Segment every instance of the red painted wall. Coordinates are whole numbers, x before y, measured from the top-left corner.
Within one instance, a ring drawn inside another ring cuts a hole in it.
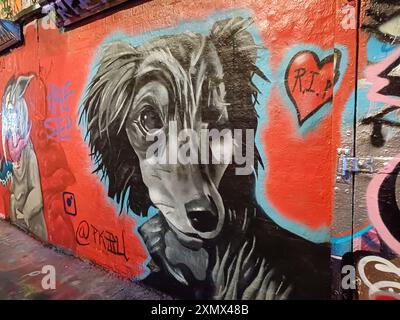
[[[117,31],[139,40],[144,33],[177,26],[186,21],[189,30],[191,23],[206,22],[211,16],[233,10],[243,10],[250,14],[259,33],[261,42],[268,52],[262,62],[270,81],[268,95],[263,101],[266,118],[260,122],[262,141],[260,150],[265,160],[266,175],[256,191],[263,195],[273,219],[285,228],[313,242],[329,242],[329,231],[332,221],[334,174],[336,167],[336,150],[341,144],[341,115],[354,87],[355,46],[354,37],[355,30],[343,28],[340,10],[348,1],[339,2],[312,0],[282,2],[278,0],[264,1],[161,1],[156,0],[126,9],[66,32],[61,32],[46,18],[31,23],[24,28],[25,45],[0,58],[0,94],[12,76],[34,74],[25,95],[32,124],[31,139],[37,156],[43,197],[44,215],[48,231],[48,241],[128,277],[142,276],[148,254],[142,241],[135,231],[137,220],[124,212],[119,215],[119,208],[107,195],[107,187],[93,171],[88,144],[83,140],[84,130],[78,126],[79,105],[83,98],[97,52],[106,38]],[[295,102],[302,113],[311,117],[301,124],[285,87],[285,71],[289,72],[289,90],[296,80],[290,70],[292,57],[304,50],[316,54],[293,62],[307,69],[303,85],[311,85],[310,81],[315,81],[314,97],[293,93]],[[338,77],[334,89],[327,93],[333,100],[315,98],[318,93],[323,94],[327,79],[319,75],[312,79],[310,72],[325,72],[331,79],[336,72]],[[76,205],[76,216],[65,214],[63,192],[73,193]],[[118,236],[117,252],[112,253],[103,245],[100,235],[103,230],[115,240]],[[9,188],[0,186],[0,212],[8,212]],[[334,70],[333,49],[336,45],[341,54],[339,66]],[[56,122],[67,128],[59,135],[50,129]],[[62,98],[62,102],[55,102],[54,93]],[[62,120],[47,120],[56,116]],[[51,110],[52,102],[57,110]]]

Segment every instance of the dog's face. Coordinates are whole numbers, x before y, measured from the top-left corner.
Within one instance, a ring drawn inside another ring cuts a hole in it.
[[[135,213],[145,215],[150,205],[158,208],[171,228],[181,240],[191,242],[212,239],[220,234],[225,220],[226,210],[220,188],[221,181],[234,166],[232,156],[237,144],[234,140],[233,129],[245,130],[250,129],[255,131],[257,124],[257,115],[254,108],[257,98],[257,89],[251,80],[255,73],[267,81],[265,76],[255,65],[257,50],[252,36],[247,30],[252,20],[239,17],[216,22],[208,35],[186,32],[169,36],[161,36],[136,47],[121,41],[107,45],[94,76],[89,83],[82,115],[87,117],[89,143],[99,172],[103,172],[109,179],[109,196],[123,204],[128,194],[128,205]],[[179,154],[183,150],[182,145],[190,146],[190,157],[198,151],[197,162],[172,161],[171,151]],[[180,133],[189,131],[199,139],[184,140],[179,139]],[[149,152],[158,141],[159,146],[154,154]],[[216,130],[220,136],[215,140],[211,130]],[[212,135],[202,135],[205,129]]]
[[[225,99],[225,86],[223,80],[223,67],[214,46],[203,37],[196,39],[203,45],[179,54],[187,54],[185,58],[190,64],[189,68],[181,64],[181,56],[175,56],[173,51],[163,52],[157,50],[151,51],[138,67],[136,82],[140,84],[127,117],[126,130],[130,143],[139,159],[142,178],[149,191],[150,200],[162,213],[172,229],[176,232],[202,239],[210,239],[218,235],[223,226],[225,214],[223,200],[217,189],[228,164],[207,164],[173,162],[168,153],[179,149],[181,141],[176,145],[174,130],[179,134],[182,130],[189,129],[201,136],[200,129],[223,129],[228,122]],[[213,139],[207,151],[213,159],[219,157],[221,152],[226,159],[232,159],[233,143],[228,134],[227,139]],[[148,149],[153,142],[151,136],[159,136],[161,133],[165,138],[157,153],[149,154]],[[156,160],[164,157],[166,164]],[[196,145],[194,149],[200,153],[200,149]]]

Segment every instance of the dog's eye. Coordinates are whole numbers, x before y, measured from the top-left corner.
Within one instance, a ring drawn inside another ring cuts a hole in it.
[[[163,122],[159,115],[152,107],[148,106],[143,109],[140,115],[140,123],[143,128],[147,131],[155,130],[160,129],[163,127]]]

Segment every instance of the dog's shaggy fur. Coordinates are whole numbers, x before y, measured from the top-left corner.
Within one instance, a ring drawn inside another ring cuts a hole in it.
[[[269,81],[256,65],[257,52],[261,49],[256,46],[251,34],[247,30],[252,21],[238,17],[216,22],[208,36],[187,32],[175,35],[158,37],[138,47],[133,47],[123,42],[116,42],[106,48],[95,75],[88,86],[82,116],[87,118],[87,135],[94,160],[97,166],[96,170],[109,180],[108,195],[121,204],[121,212],[125,203],[137,214],[145,216],[151,206],[156,206],[149,197],[149,185],[145,184],[138,155],[133,148],[126,130],[130,111],[140,88],[153,79],[168,84],[173,101],[167,112],[170,118],[201,120],[216,128],[241,129],[257,129],[257,114],[255,108],[258,91],[252,80],[255,75]],[[235,163],[226,168],[217,188],[225,209],[225,216],[222,230],[215,238],[202,241],[200,245],[190,245],[178,235],[161,213],[149,220],[140,230],[153,260],[153,273],[147,280],[177,293],[178,288],[185,298],[249,299],[326,298],[329,294],[329,250],[327,246],[313,244],[282,229],[268,218],[256,201],[254,193],[256,175],[240,176],[235,174]],[[261,164],[256,146],[254,152],[254,173]],[[208,57],[208,62],[202,65],[201,57]],[[191,105],[188,101],[198,101]]]

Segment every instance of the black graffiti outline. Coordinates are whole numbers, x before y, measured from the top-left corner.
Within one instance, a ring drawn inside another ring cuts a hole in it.
[[[89,223],[85,220],[84,220],[79,223],[79,224],[75,234],[76,241],[79,245],[84,246],[86,246],[90,244],[89,239],[90,232],[90,228]],[[81,242],[81,238],[82,239],[86,240],[86,242]]]
[[[77,216],[77,208],[75,199],[76,199],[74,194],[70,192],[63,192],[63,200],[64,212],[69,215],[73,216]],[[74,208],[73,212],[69,211],[69,210],[66,206],[65,200],[65,196],[69,196],[68,195],[72,196]]]
[[[334,53],[328,56],[321,60],[319,56],[314,51],[308,50],[302,50],[295,54],[289,62],[286,69],[284,81],[287,94],[290,100],[293,104],[296,110],[297,117],[300,127],[311,117],[325,105],[333,100],[333,95],[327,100],[322,103],[315,108],[302,119],[299,108],[292,94],[291,88],[289,86],[289,78],[290,68],[297,57],[303,54],[308,53],[312,55],[316,62],[319,69],[321,69],[326,64],[331,62],[334,63],[334,73],[333,82],[332,86],[335,86],[340,77],[340,67],[341,59],[342,55],[340,50],[335,48]],[[313,92],[310,91],[312,84],[305,92]],[[328,90],[331,87],[327,87]],[[335,61],[335,56],[336,58],[336,64]],[[314,75],[312,81],[314,80]]]
[[[101,230],[92,224],[85,220],[82,220],[79,224],[75,234],[76,241],[78,245],[85,246],[92,244],[101,248],[105,252],[118,256],[124,257],[126,261],[129,261],[129,257],[127,255],[125,241],[125,233],[122,229],[121,238],[113,233],[107,230]]]
[[[379,188],[378,195],[378,199],[379,213],[384,224],[386,228],[395,239],[400,242],[400,210],[397,203],[396,196],[396,182],[398,178],[400,171],[400,162],[393,170],[384,180]]]
[[[369,117],[367,117],[361,120],[361,125],[372,125],[372,132],[370,138],[371,144],[375,147],[380,148],[384,146],[386,142],[382,133],[382,126],[386,126],[399,129],[400,127],[400,122],[392,121],[383,117],[389,114],[400,109],[400,107],[396,106],[390,106],[377,114]]]
[[[400,4],[395,1],[390,1],[370,0],[366,2],[366,6],[365,13],[363,19],[364,20],[361,26],[362,30],[374,36],[379,40],[383,42],[391,45],[400,44],[399,38],[394,35],[389,34],[381,32],[379,29],[382,25],[399,16],[400,14]]]

